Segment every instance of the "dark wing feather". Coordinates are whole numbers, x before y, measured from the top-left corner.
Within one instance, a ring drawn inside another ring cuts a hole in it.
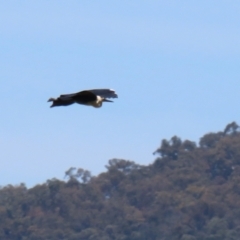
[[[118,98],[118,96],[114,90],[112,89],[93,89],[91,90],[86,90],[90,92],[91,92],[96,95],[100,96],[104,98]]]
[[[63,94],[58,97],[62,99],[68,98],[71,98],[80,93],[74,93],[72,94]]]
[[[82,91],[76,94],[71,97],[74,101],[80,104],[86,104],[90,102],[95,101],[97,100],[97,96],[93,93],[89,91]]]
[[[63,100],[59,98],[58,98],[54,101],[53,102],[53,103],[51,107],[56,106],[68,106],[74,103],[74,101],[67,99],[69,100]]]
[[[96,94],[92,93],[91,91],[85,90],[83,91],[71,94],[66,94],[60,95],[60,97],[59,98],[63,100],[68,99],[73,99],[71,100],[77,99],[81,99],[82,97],[82,99],[86,98],[87,100],[87,98],[91,100],[95,100],[96,98]]]
[[[68,94],[59,95],[61,96],[59,98],[63,99],[68,98],[74,98],[77,96],[83,95],[82,94],[86,96],[86,92],[90,92],[98,96],[100,96],[104,98],[118,98],[118,96],[114,90],[112,89],[90,89],[92,90],[87,90],[76,93]]]

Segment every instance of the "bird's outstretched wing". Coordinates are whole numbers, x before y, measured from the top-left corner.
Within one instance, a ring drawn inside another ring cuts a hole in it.
[[[70,105],[74,103],[74,101],[70,99],[61,99],[59,98],[55,99],[51,98],[47,101],[49,102],[53,102],[53,105],[52,103],[51,107],[56,106],[66,106]]]
[[[93,93],[98,96],[105,98],[118,98],[118,96],[114,90],[112,89],[94,89],[90,90],[86,90]]]
[[[88,92],[95,94],[97,96],[99,96],[105,98],[118,98],[118,96],[114,90],[110,89],[93,89],[89,90],[85,90],[80,92],[70,94],[66,94],[60,95],[60,97],[58,98],[64,99],[71,98],[69,99],[74,98],[75,98],[75,97],[83,95],[87,95],[87,91]]]
[[[69,98],[70,99],[80,93],[73,93],[71,94],[63,94],[59,96],[59,98],[64,99],[68,99]]]

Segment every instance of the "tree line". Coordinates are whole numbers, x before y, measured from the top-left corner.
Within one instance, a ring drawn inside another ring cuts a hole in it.
[[[0,188],[0,239],[13,240],[99,240],[232,240],[238,240],[240,235],[240,137],[239,126],[234,122],[227,125],[224,130],[216,133],[208,133],[201,138],[198,144],[188,140],[182,141],[177,135],[168,140],[164,139],[154,153],[156,157],[155,162],[145,167],[132,161],[120,159],[111,159],[106,166],[106,171],[93,177],[89,171],[79,168],[71,168],[65,172],[65,181],[57,179],[48,180],[43,184],[28,188],[23,184],[15,186],[9,185]]]

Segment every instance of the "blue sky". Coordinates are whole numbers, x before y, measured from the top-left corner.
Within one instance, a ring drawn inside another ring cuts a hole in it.
[[[173,135],[198,142],[200,137],[209,132],[223,130],[226,125],[234,120],[239,124],[240,60],[240,2],[236,1],[207,0],[197,1],[158,1],[150,0],[112,1],[108,0],[97,1],[61,0],[23,1],[10,0],[0,2],[0,90],[1,96],[0,107],[1,111],[0,124],[0,185],[25,183],[30,187],[55,177],[63,180],[65,171],[71,167],[81,167],[96,175],[103,171],[109,159],[116,158],[131,160],[144,165],[152,163],[156,157],[151,154],[159,146],[161,139],[170,139]],[[50,109],[47,101],[49,97],[56,97],[60,94],[69,93],[92,88],[114,88],[120,97],[112,104],[104,104],[101,110],[78,105]]]

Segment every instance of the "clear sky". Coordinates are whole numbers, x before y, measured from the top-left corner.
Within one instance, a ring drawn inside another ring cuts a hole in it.
[[[0,112],[0,185],[26,183],[29,187],[55,177],[62,180],[65,171],[71,167],[81,167],[96,175],[103,171],[109,159],[116,158],[131,160],[144,165],[152,163],[156,156],[152,155],[163,139],[169,139],[174,135],[197,142],[205,133],[223,130],[226,125],[234,120],[239,124],[240,110],[239,98],[240,88],[240,1],[205,0],[197,1],[167,0],[163,1],[151,0],[123,0],[119,1],[105,0],[80,1],[76,0],[27,1],[23,0],[0,1]],[[93,88],[112,88],[120,95],[113,104],[107,103],[99,109],[77,105],[59,108],[49,108],[48,97],[56,97],[60,94],[76,92]]]

